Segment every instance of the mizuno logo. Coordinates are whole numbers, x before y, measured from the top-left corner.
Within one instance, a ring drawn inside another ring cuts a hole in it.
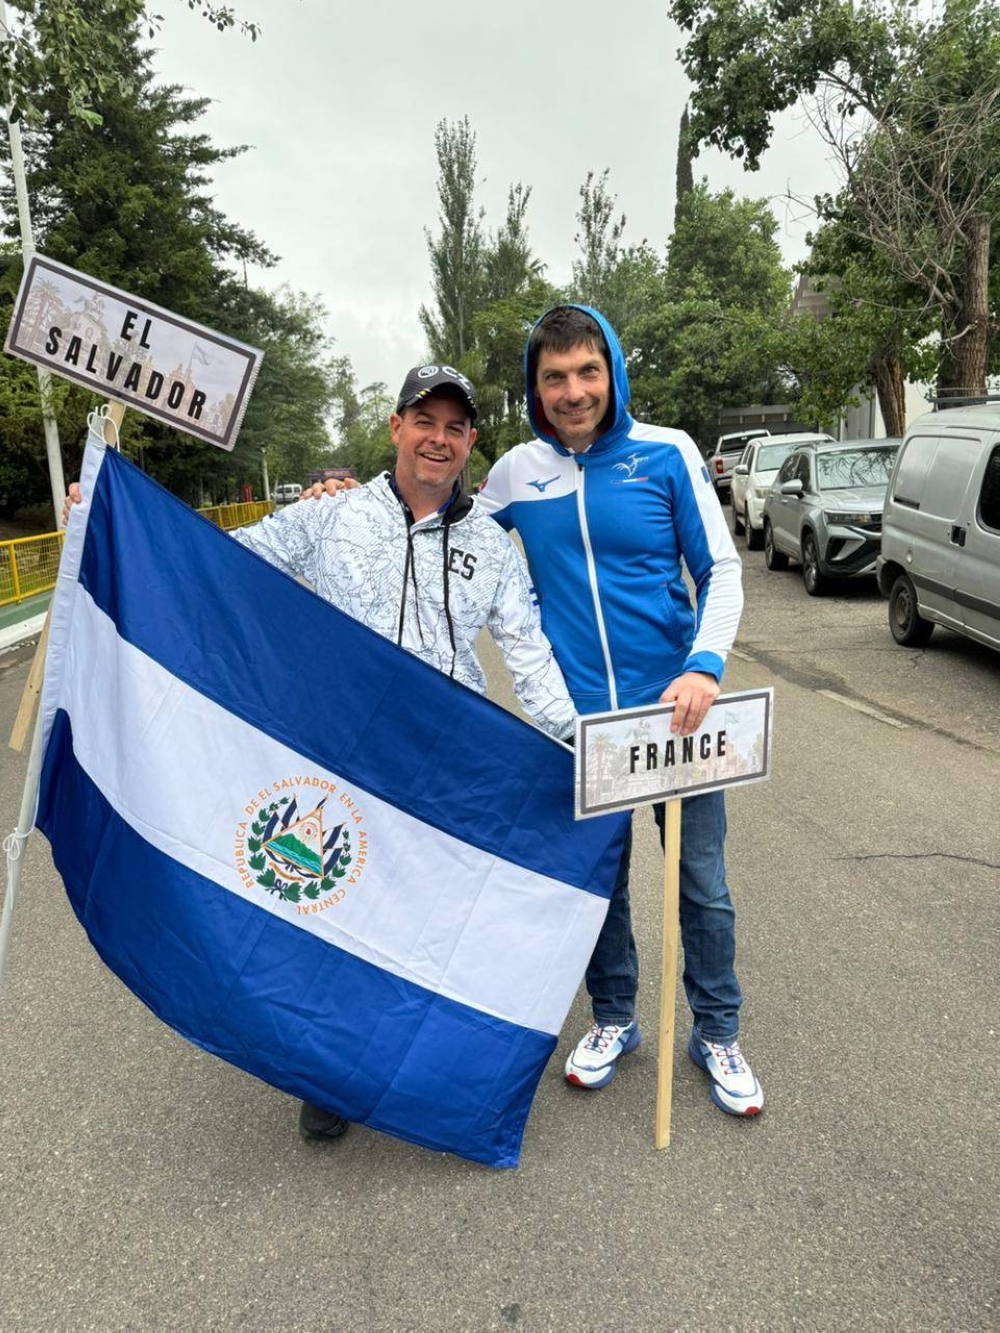
[[[626,462],[618,463],[614,465],[614,471],[623,472],[628,479],[633,477],[639,464],[643,462],[647,461],[648,456],[641,456],[637,453],[633,453]]]
[[[535,488],[543,495],[546,488],[559,479],[558,475],[543,481],[539,480],[533,480],[526,483],[526,484]]]

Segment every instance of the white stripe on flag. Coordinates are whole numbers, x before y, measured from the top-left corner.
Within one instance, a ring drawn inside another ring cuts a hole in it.
[[[148,843],[201,876],[388,972],[507,1021],[557,1035],[607,908],[604,899],[494,856],[441,831],[357,788],[348,790],[337,774],[325,771],[196,692],[118,636],[114,625],[80,584],[74,588],[73,633],[57,705],[70,715],[76,759],[118,814]],[[342,899],[321,912],[286,902],[241,878],[236,863],[237,826],[252,821],[245,808],[259,791],[297,796],[299,817],[307,816],[326,794],[325,829],[344,818],[355,842],[365,833],[366,861]],[[274,784],[300,777],[324,781],[336,787],[330,796],[319,786],[274,791]],[[521,931],[524,898],[530,896],[532,931]]]

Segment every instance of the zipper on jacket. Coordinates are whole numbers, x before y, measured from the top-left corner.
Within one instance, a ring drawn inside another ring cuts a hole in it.
[[[596,569],[585,512],[584,493],[584,468],[581,460],[576,460],[577,474],[576,494],[578,517],[587,565],[588,575],[599,636],[608,682],[610,708],[613,711],[618,709],[616,684],[598,589]]]

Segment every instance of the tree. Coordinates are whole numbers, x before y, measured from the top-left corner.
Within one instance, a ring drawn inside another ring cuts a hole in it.
[[[453,125],[441,120],[435,132],[435,147],[439,170],[438,185],[440,234],[435,238],[429,231],[425,232],[431,264],[436,310],[421,306],[419,316],[433,359],[453,363],[461,360],[472,344],[472,318],[482,302],[484,285],[484,238],[482,228],[483,210],[474,203],[476,162],[475,137],[467,116]]]
[[[693,165],[693,154],[690,138],[690,124],[687,105],[685,105],[681,118],[678,139],[675,190],[675,207],[674,222],[676,227],[686,198],[694,188]]]
[[[475,203],[475,136],[466,118],[452,126],[441,121],[435,136],[439,173],[440,233],[427,236],[436,309],[421,307],[420,316],[432,360],[452,364],[468,376],[476,387],[478,443],[469,463],[474,479],[506,448],[524,438],[528,428],[524,403],[522,358],[524,342],[532,324],[559,295],[544,279],[544,265],[533,255],[525,219],[532,190],[519,182],[509,188],[504,222],[494,231],[485,228],[485,211]]]
[[[579,301],[605,313],[611,277],[617,268],[623,250],[622,239],[627,221],[625,213],[614,217],[617,197],[608,192],[609,169],[605,168],[597,179],[591,170],[579,190],[581,205],[576,217],[581,229],[574,238],[583,256],[573,264],[573,289]]]
[[[575,237],[582,257],[573,263],[570,300],[597,308],[614,327],[624,348],[628,344],[632,324],[661,294],[662,262],[644,240],[638,245],[626,246],[623,241],[627,220],[625,214],[614,217],[617,197],[608,192],[609,170],[605,169],[597,179],[590,171],[579,191],[582,204],[576,216],[580,230]]]
[[[697,286],[723,307],[737,307],[769,312],[786,308],[790,293],[790,275],[782,266],[781,252],[776,240],[778,225],[766,201],[737,197],[731,189],[713,194],[704,179],[687,194],[683,212],[678,219],[669,244],[664,293],[669,300],[678,300]]]
[[[335,399],[339,409],[339,443],[329,456],[333,465],[353,468],[359,479],[365,481],[394,466],[395,450],[391,440],[388,422],[396,404],[384,382],[375,382],[359,389],[350,359],[345,356],[336,361]]]
[[[651,419],[671,422],[697,434],[716,419],[719,408],[753,401],[766,402],[786,397],[788,386],[781,374],[785,359],[785,318],[790,291],[790,277],[782,265],[775,220],[764,202],[738,198],[729,190],[713,195],[703,180],[687,194],[669,245],[667,261],[658,283],[651,284],[642,312],[628,324],[625,344],[635,413]]]
[[[816,289],[827,293],[829,313],[820,323],[804,317],[790,325],[787,363],[800,384],[799,414],[829,427],[839,422],[848,406],[857,404],[859,390],[876,392],[887,435],[894,436],[905,434],[905,380],[933,378],[939,352],[930,337],[934,322],[925,309],[920,291],[904,282],[873,246],[864,244],[842,218],[830,218],[810,239],[812,250],[804,269]]]
[[[93,106],[114,90],[123,95],[129,88],[121,60],[130,35],[144,19],[149,37],[156,35],[163,16],[146,14],[144,0],[109,0],[96,8],[89,0],[7,0],[8,7],[20,16],[19,30],[0,33],[0,104],[8,109],[12,120],[36,117],[35,91],[48,84],[61,87],[66,94],[70,115],[92,126],[100,124],[101,115]],[[231,6],[214,4],[212,0],[185,0],[189,9],[196,10],[220,31],[236,26],[255,41],[261,29],[255,22],[237,19]]]
[[[990,220],[997,207],[1000,172],[1000,110],[996,74],[1000,58],[1000,14],[992,0],[947,0],[933,18],[923,19],[915,0],[671,0],[670,13],[691,35],[682,57],[695,87],[691,131],[695,143],[712,143],[756,168],[770,138],[775,113],[808,98],[813,118],[839,158],[849,210],[861,240],[876,250],[902,281],[921,288],[926,311],[935,313],[942,337],[939,386],[983,388],[990,355],[989,257],[995,253]]]

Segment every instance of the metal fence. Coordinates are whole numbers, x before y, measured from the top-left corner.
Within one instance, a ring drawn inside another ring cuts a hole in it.
[[[0,542],[0,606],[21,602],[40,593],[50,591],[55,585],[64,532],[58,532]],[[251,502],[210,507],[197,511],[217,526],[226,531],[252,523],[272,512],[273,504],[269,502]]]
[[[17,603],[52,588],[55,584],[64,533],[57,532],[42,535],[0,542],[0,606]]]
[[[196,511],[204,517],[226,531],[253,523],[271,513],[274,507],[272,502],[262,501],[208,507]]]

